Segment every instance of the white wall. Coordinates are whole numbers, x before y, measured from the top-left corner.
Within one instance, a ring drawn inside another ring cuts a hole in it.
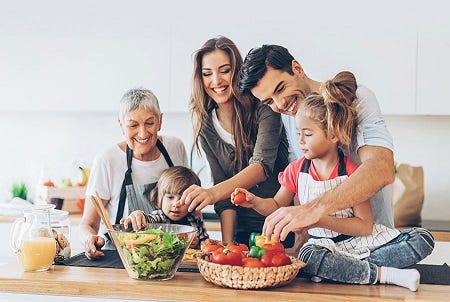
[[[422,213],[423,219],[450,221],[450,207],[448,206],[450,193],[450,159],[448,151],[450,147],[450,116],[422,116],[418,117],[396,116],[387,116],[386,119],[387,124],[394,138],[395,152],[395,160],[400,163],[407,163],[417,166],[423,166],[424,170],[425,197]]]
[[[0,202],[8,198],[10,187],[13,181],[24,180],[32,191],[39,178],[39,174],[43,166],[47,166],[51,177],[57,182],[63,177],[71,177],[76,180],[78,171],[72,163],[74,160],[83,161],[90,165],[95,154],[100,150],[117,142],[122,139],[116,120],[116,113],[0,113],[0,134],[3,143],[0,149]],[[423,211],[423,219],[450,220],[450,208],[448,204],[450,193],[450,179],[448,175],[450,170],[450,160],[447,153],[450,148],[450,136],[448,132],[450,128],[450,116],[435,117],[419,116],[408,117],[402,116],[387,116],[386,121],[394,137],[396,150],[396,161],[424,166],[425,176],[425,201]],[[191,125],[189,115],[185,113],[165,113],[163,120],[162,134],[178,136],[184,140],[186,148],[190,148],[192,141]],[[204,184],[208,182],[208,174],[202,174],[204,180]]]
[[[187,106],[192,65],[191,55],[206,39],[221,34],[232,38],[244,54],[252,47],[267,43],[277,43],[286,46],[299,59],[308,75],[317,80],[324,80],[343,69],[353,70],[358,79],[376,92],[383,111],[390,115],[387,120],[395,139],[397,161],[423,165],[425,169],[425,193],[424,219],[450,219],[450,208],[446,206],[450,188],[446,171],[450,171],[450,163],[445,154],[449,148],[450,105],[441,89],[450,81],[448,70],[450,66],[450,20],[447,15],[449,4],[444,0],[400,0],[396,1],[382,0],[362,4],[357,0],[336,1],[332,0],[314,1],[267,0],[253,1],[230,0],[219,5],[206,0],[191,1],[173,0],[155,2],[145,0],[119,1],[109,0],[65,2],[53,0],[29,1],[18,0],[0,2],[0,137],[3,143],[0,149],[0,201],[7,199],[12,181],[25,180],[32,192],[42,170],[56,181],[63,177],[76,179],[77,171],[74,161],[90,164],[96,152],[122,139],[116,121],[116,103],[125,90],[137,86],[144,86],[156,91],[165,115],[162,133],[182,137],[190,149],[192,138]],[[447,114],[443,116],[424,116],[424,114]]]
[[[315,79],[327,79],[343,69],[352,70],[361,82],[370,84],[387,114],[450,114],[450,105],[442,105],[439,101],[440,95],[434,88],[436,84],[445,85],[449,78],[446,71],[450,66],[450,60],[446,54],[450,49],[450,20],[447,13],[450,6],[445,0],[390,0],[366,1],[363,6],[359,0],[336,1],[332,0],[313,1],[269,0],[248,1],[230,0],[217,5],[208,0],[185,1],[181,0],[151,1],[90,0],[66,1],[49,0],[31,1],[16,0],[0,2],[0,110],[61,111],[115,111],[115,98],[131,86],[150,86],[165,103],[161,104],[165,112],[186,112],[192,68],[191,55],[206,40],[220,34],[233,39],[244,55],[253,47],[266,43],[285,45],[304,67],[306,74]]]

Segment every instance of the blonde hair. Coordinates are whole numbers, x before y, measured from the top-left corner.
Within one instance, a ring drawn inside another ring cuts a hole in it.
[[[337,137],[340,143],[341,148],[348,149],[351,147],[356,125],[357,117],[357,111],[354,101],[356,97],[356,93],[357,85],[355,76],[351,72],[345,71],[337,74],[334,78],[323,83],[320,88],[320,94],[316,93],[311,94],[301,103],[298,114],[312,119],[318,123],[324,131]]]
[[[150,192],[150,199],[155,206],[161,208],[162,201],[165,194],[170,194],[181,195],[190,185],[195,184],[201,187],[201,182],[198,176],[190,169],[186,167],[182,166],[175,166],[167,169],[162,173],[155,188]]]
[[[203,56],[216,50],[222,50],[227,54],[230,60],[231,68],[231,86],[233,103],[234,109],[232,119],[232,134],[234,139],[236,151],[235,161],[239,170],[243,169],[252,155],[254,144],[251,138],[251,131],[254,127],[254,113],[259,102],[253,102],[252,96],[243,96],[239,95],[238,84],[238,73],[242,65],[243,61],[238,49],[234,43],[229,39],[223,36],[219,36],[205,42],[194,54],[194,64],[192,80],[192,88],[189,107],[192,115],[194,138],[194,145],[198,151],[200,150],[199,143],[199,137],[208,117],[208,115],[217,105],[213,99],[209,97],[203,84],[202,71],[202,62]]]

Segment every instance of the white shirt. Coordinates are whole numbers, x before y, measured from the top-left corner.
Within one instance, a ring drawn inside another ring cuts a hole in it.
[[[358,84],[356,95],[356,104],[358,111],[358,115],[356,141],[356,147],[352,150],[350,154],[346,154],[351,160],[357,164],[361,164],[357,151],[361,147],[366,145],[375,146],[379,146],[387,148],[393,151],[393,139],[386,126],[384,118],[381,113],[375,94],[365,86]],[[391,188],[390,184],[377,193],[370,199],[375,223],[382,224],[390,228],[394,228],[393,210]],[[291,161],[299,158],[303,156],[299,147],[299,137],[296,129],[294,117],[282,115],[282,120],[286,130],[289,144],[289,160]]]
[[[97,191],[101,198],[109,201],[106,207],[110,220],[114,221],[117,214],[120,193],[125,173],[127,169],[126,153],[116,144],[97,155],[94,160],[86,191],[86,196],[94,195]],[[133,158],[131,167],[132,169],[132,179],[134,184],[147,184],[157,182],[163,171],[169,167],[162,153],[155,161],[143,161]],[[167,136],[163,136],[162,142],[171,158],[174,165],[179,165],[188,167],[187,153],[183,143],[179,138]],[[126,203],[124,209],[124,217],[128,215],[128,204]],[[100,234],[107,231],[102,224]]]
[[[223,141],[231,145],[235,146],[233,135],[224,129],[221,125],[218,119],[216,110],[214,109],[213,108],[212,115],[212,119],[213,125],[219,136]]]

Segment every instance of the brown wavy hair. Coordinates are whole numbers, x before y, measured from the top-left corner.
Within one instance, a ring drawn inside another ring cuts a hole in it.
[[[355,133],[357,118],[357,110],[355,104],[357,85],[355,76],[350,72],[344,71],[337,74],[334,78],[323,83],[320,88],[320,94],[316,93],[311,94],[301,103],[301,107],[297,112],[312,119],[318,123],[326,132],[335,135],[339,140],[341,148],[348,150],[351,147]]]
[[[203,56],[218,49],[224,51],[230,59],[231,67],[232,71],[231,82],[232,95],[234,111],[232,118],[232,133],[235,143],[236,152],[235,161],[239,170],[243,169],[247,164],[250,157],[253,151],[254,144],[251,138],[251,134],[254,123],[254,114],[257,104],[251,96],[240,96],[238,88],[238,73],[242,65],[243,61],[241,54],[235,44],[229,39],[219,35],[218,37],[210,39],[203,44],[201,48],[196,51],[193,58],[194,64],[192,80],[192,88],[189,107],[191,112],[194,131],[194,145],[198,151],[200,150],[199,141],[199,137],[208,117],[208,115],[217,105],[213,99],[208,96],[203,84],[202,73],[202,60]]]

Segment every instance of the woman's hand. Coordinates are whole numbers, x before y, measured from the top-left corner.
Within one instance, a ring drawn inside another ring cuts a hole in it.
[[[236,188],[231,194],[231,202],[237,206],[241,206],[247,208],[252,208],[254,207],[255,195],[252,193],[242,188]]]
[[[200,211],[204,208],[209,205],[213,205],[216,201],[212,192],[210,189],[205,189],[197,185],[192,185],[186,189],[183,193],[181,197],[179,202],[184,204],[189,205],[188,210],[189,212],[193,212],[195,210]]]
[[[142,210],[137,210],[132,212],[129,216],[120,220],[120,223],[124,225],[125,229],[128,229],[129,224],[131,223],[134,231],[140,231],[142,228],[147,226],[147,223],[146,218]]]
[[[98,259],[99,258],[103,256],[104,256],[104,254],[101,250],[101,248],[105,245],[105,241],[103,237],[96,235],[89,235],[85,241],[85,256],[90,260]]]

